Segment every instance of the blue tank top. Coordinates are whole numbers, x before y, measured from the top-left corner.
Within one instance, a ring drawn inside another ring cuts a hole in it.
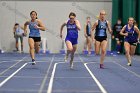
[[[21,35],[19,36],[23,35],[24,31],[22,30],[20,26],[18,26],[15,31],[15,35]]]
[[[131,29],[128,29],[128,24],[127,26],[126,24],[125,33],[128,33],[128,36],[125,37],[125,41],[130,42],[137,42],[138,35],[134,29],[134,24]]]
[[[96,29],[95,36],[107,36],[106,30],[107,28],[107,21],[106,20],[102,22],[103,21],[98,20],[98,26],[97,24]]]
[[[38,25],[37,21],[33,22],[31,22],[29,23],[29,27],[30,31],[29,36],[34,37],[40,37],[40,33],[39,29],[37,29],[36,30],[35,25]]]
[[[70,24],[70,20],[68,20],[67,25],[67,37],[72,38],[78,38],[78,31],[77,27],[75,23],[74,24]]]
[[[91,24],[89,22],[86,26],[86,33],[89,37],[91,34]]]

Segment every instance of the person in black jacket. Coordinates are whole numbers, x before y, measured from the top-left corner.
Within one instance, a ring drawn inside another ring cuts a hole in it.
[[[116,50],[118,54],[121,52],[122,49],[121,46],[124,38],[121,34],[120,36],[120,32],[123,27],[121,19],[118,19],[117,22],[113,27],[113,32],[112,39],[115,39],[117,43],[116,48]]]

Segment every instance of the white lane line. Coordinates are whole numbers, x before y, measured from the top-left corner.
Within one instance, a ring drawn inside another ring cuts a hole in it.
[[[2,72],[0,73],[0,77],[2,75],[9,70],[15,66],[26,58],[28,56],[23,57],[21,60],[20,60],[8,68]]]
[[[13,78],[18,78],[23,79],[27,78],[28,79],[43,79],[45,77],[40,77],[28,76],[13,76]],[[1,79],[3,77],[6,78],[9,76],[0,76]]]
[[[47,79],[48,77],[49,72],[50,70],[55,57],[55,56],[54,54],[52,58],[49,66],[46,74],[43,80],[39,89],[38,93],[42,93],[44,87]]]
[[[139,78],[140,78],[140,75],[132,71],[118,63],[114,61],[112,62],[117,65],[118,65],[122,68],[126,70],[134,75]]]
[[[24,78],[31,79],[43,79],[45,77],[40,77],[28,76],[13,76],[14,78],[18,78],[23,79],[21,78],[26,79]],[[54,77],[55,79],[59,78],[60,79],[72,79],[70,78],[74,79],[78,78],[79,79],[86,79],[90,78],[88,79],[93,78],[91,76],[89,77]],[[0,76],[0,78],[7,78],[9,76]],[[48,78],[50,78],[49,76]]]
[[[92,64],[98,63],[99,65],[99,62],[88,62],[88,61],[85,63]],[[111,62],[104,62],[107,63],[113,63]]]
[[[62,89],[64,90],[54,90],[54,93],[101,93],[101,91],[97,91],[95,90],[96,91],[92,90],[94,91],[90,90],[92,91],[88,90],[78,90],[74,89],[66,90]]]
[[[1,89],[0,92],[2,91],[3,93],[5,92],[5,93],[8,92],[8,93],[11,93],[12,92],[12,93],[19,93],[22,92],[22,93],[36,93],[38,90],[35,89],[26,89],[25,91],[24,89]],[[76,90],[76,89],[75,90],[69,89],[69,90],[59,90],[58,88],[57,90],[54,90],[55,93],[67,93],[69,91],[69,93],[101,93],[101,91],[97,91],[96,90],[94,91],[93,89],[91,92],[90,90]],[[43,90],[44,93],[46,90]],[[3,91],[5,91],[3,92]]]
[[[55,79],[59,78],[60,79],[91,79],[93,77],[89,76],[91,77],[54,77]]]
[[[56,67],[58,63],[55,63],[54,66],[50,80],[48,88],[47,93],[52,93],[53,82],[56,69]]]
[[[81,61],[84,65],[91,76],[92,78],[95,82],[101,91],[103,93],[107,93],[106,89],[105,89],[99,81],[88,67],[87,64],[89,64],[84,62],[84,61],[80,56],[79,54],[79,57]],[[93,63],[93,62],[92,61],[92,63]],[[95,63],[95,62],[94,61],[94,63]]]
[[[60,64],[65,64],[67,62],[58,62],[60,63],[55,63],[53,69],[50,80],[48,88],[47,93],[52,93],[52,90],[54,78],[81,78],[79,77],[54,77],[57,65]],[[92,78],[90,77],[80,77],[83,78]],[[77,63],[79,63],[78,61]]]
[[[89,63],[84,63],[85,66],[87,70],[91,76],[98,86],[99,88],[102,92],[103,93],[107,93],[107,91],[105,89],[95,76],[92,72],[88,67],[87,64]]]
[[[0,64],[5,62],[2,62],[4,61],[0,62]]]
[[[10,62],[21,61],[19,60],[3,60],[0,62],[10,63]]]
[[[16,74],[29,63],[26,63],[22,66],[12,74],[0,83],[0,87],[1,87],[9,80]]]
[[[47,93],[52,93],[53,82],[56,69],[57,65],[60,64],[65,64],[67,62],[58,62],[60,63],[55,63],[53,69],[50,80],[48,88]]]
[[[8,93],[6,92],[11,93],[22,93],[20,92],[25,93],[37,93],[38,90],[36,89],[2,89],[4,88],[0,89],[0,93]],[[45,90],[42,91],[45,92]]]

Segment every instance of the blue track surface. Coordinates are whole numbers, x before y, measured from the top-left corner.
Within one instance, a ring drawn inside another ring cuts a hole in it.
[[[69,62],[65,62],[63,61],[64,57],[64,55],[60,54],[40,54],[36,55],[36,59],[37,63],[35,66],[31,65],[31,60],[29,54],[28,54],[7,53],[3,54],[0,54],[0,93],[140,93],[140,57],[138,56],[134,56],[132,60],[132,62],[133,62],[131,67],[127,66],[127,61],[124,55],[118,55],[114,56],[110,55],[106,57],[104,65],[105,65],[105,69],[99,69],[99,64],[100,56],[91,55],[89,55],[91,56],[79,54],[81,55],[76,54],[75,56],[74,63],[74,69],[70,69],[69,64]]]

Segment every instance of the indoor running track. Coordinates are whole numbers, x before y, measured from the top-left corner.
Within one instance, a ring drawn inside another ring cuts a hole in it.
[[[126,59],[124,55],[110,55],[106,56],[105,63],[104,62],[105,68],[106,69],[99,69],[99,61],[100,57],[101,56],[76,54],[75,56],[74,63],[74,68],[70,70],[69,63],[70,62],[64,62],[64,55],[60,54],[40,54],[36,55],[36,59],[37,63],[36,65],[31,65],[31,60],[29,54],[7,53],[3,53],[5,54],[0,54],[0,93],[140,93],[140,57],[138,56],[134,56],[132,60],[133,62],[131,67],[130,67],[126,65],[127,63]]]

